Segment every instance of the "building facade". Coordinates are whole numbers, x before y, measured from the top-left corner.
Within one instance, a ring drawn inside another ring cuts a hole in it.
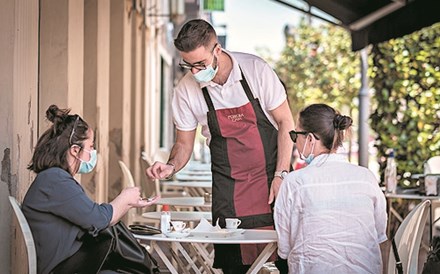
[[[79,113],[95,130],[99,162],[93,173],[77,177],[90,196],[98,202],[108,202],[122,190],[122,174],[117,161],[122,160],[128,165],[136,180],[145,180],[144,171],[140,164],[141,152],[152,155],[158,150],[168,151],[174,140],[174,130],[169,106],[173,87],[178,76],[176,53],[173,44],[176,29],[188,18],[198,16],[198,0],[0,0],[2,7],[0,11],[0,99],[0,149],[1,157],[0,192],[0,233],[11,237],[0,237],[0,273],[27,273],[25,248],[8,201],[8,196],[14,196],[21,202],[35,175],[27,169],[38,138],[50,125],[45,118],[45,111],[52,104],[71,109],[71,113]]]

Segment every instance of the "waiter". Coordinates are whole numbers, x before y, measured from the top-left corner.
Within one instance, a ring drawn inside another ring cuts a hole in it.
[[[171,176],[186,165],[192,155],[197,125],[202,125],[202,135],[206,137],[210,148],[213,180],[212,207],[213,221],[218,219],[221,227],[225,227],[225,218],[239,218],[241,222],[240,228],[274,229],[272,210],[271,206],[289,166],[293,143],[290,139],[288,132],[294,128],[293,120],[287,101],[285,90],[279,79],[270,66],[259,57],[245,53],[231,52],[222,49],[214,29],[207,21],[196,19],[185,23],[174,42],[181,57],[180,66],[188,71],[174,89],[172,107],[175,125],[177,129],[176,140],[167,163],[156,162],[145,171],[149,177],[161,179]],[[265,246],[253,245],[215,245],[215,254],[214,267],[222,269],[224,273],[245,273]]]

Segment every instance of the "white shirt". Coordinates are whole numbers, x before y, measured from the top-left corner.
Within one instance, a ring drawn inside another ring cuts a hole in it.
[[[234,53],[223,50],[223,54],[227,54],[232,58],[233,68],[229,77],[224,85],[219,85],[213,82],[203,83],[198,83],[194,78],[190,71],[185,75],[174,89],[172,104],[173,115],[176,128],[183,131],[190,131],[195,129],[199,123],[202,127],[202,135],[206,137],[209,144],[210,134],[207,122],[207,117],[208,107],[203,96],[202,88],[206,86],[211,97],[215,109],[222,109],[238,107],[244,105],[249,101],[240,82],[241,78],[240,67],[255,98],[259,98],[263,110],[266,116],[277,129],[278,127],[270,112],[280,106],[287,99],[286,92],[279,79],[273,70],[265,61],[258,57],[250,54],[233,52]]]
[[[381,273],[382,269],[381,254],[379,244],[387,239],[386,234],[387,215],[385,198],[374,175],[366,168],[350,164],[345,156],[337,154],[323,154],[315,158],[310,165],[304,168],[290,173],[284,180],[276,200],[274,216],[278,239],[278,253],[281,258],[288,259],[289,273]]]

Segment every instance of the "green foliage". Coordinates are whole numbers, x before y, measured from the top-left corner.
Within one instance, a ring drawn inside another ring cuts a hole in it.
[[[370,121],[372,130],[376,133],[376,141],[381,177],[386,163],[387,148],[395,148],[399,176],[408,177],[411,173],[423,173],[423,163],[432,156],[440,154],[440,25],[439,23],[404,37],[388,41],[373,47],[370,56],[370,82],[375,94],[371,97],[372,113]],[[295,117],[304,106],[318,102],[326,103],[356,118],[357,110],[357,98],[360,88],[360,58],[358,54],[351,51],[351,40],[347,31],[331,25],[314,26],[303,21],[287,37],[287,43],[280,59],[275,66],[277,73],[286,85],[292,112]]]
[[[436,155],[440,155],[440,85],[440,23],[398,39],[394,39],[380,44],[373,47],[372,53],[370,74],[375,92],[372,101],[371,127],[377,134],[375,145],[378,149],[382,175],[386,163],[385,159],[387,148],[395,148],[398,168],[398,174],[408,176],[412,173],[423,173],[423,163],[429,158]]]
[[[357,109],[354,98],[356,98],[360,88],[360,59],[357,53],[351,52],[351,40],[348,32],[341,28],[331,25],[322,25],[316,26],[309,24],[304,20],[301,20],[298,26],[294,28],[294,33],[287,35],[287,43],[279,60],[276,65],[276,71],[286,86],[288,93],[289,101],[293,115],[296,118],[299,111],[307,105],[314,103],[326,103],[339,110],[347,112],[353,117],[352,109]]]

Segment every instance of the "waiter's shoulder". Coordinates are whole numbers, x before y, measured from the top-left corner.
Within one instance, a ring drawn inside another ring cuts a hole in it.
[[[267,62],[263,59],[260,57],[249,53],[239,52],[231,52],[231,55],[237,60],[239,64],[252,65],[267,65]]]
[[[174,87],[174,91],[177,92],[186,92],[191,91],[197,89],[197,90],[201,88],[200,87],[199,83],[197,83],[191,73],[192,72],[188,72],[179,80],[177,85]]]

